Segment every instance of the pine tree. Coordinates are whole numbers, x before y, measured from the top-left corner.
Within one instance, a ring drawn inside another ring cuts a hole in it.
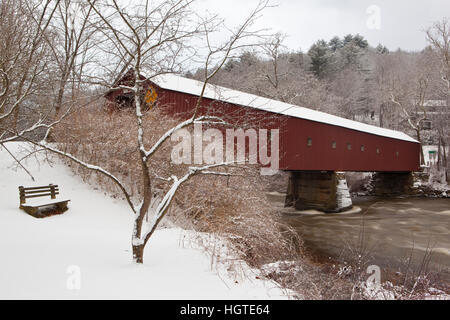
[[[388,54],[389,52],[388,48],[387,47],[382,45],[383,44],[379,44],[376,48],[376,52],[379,54]]]
[[[336,36],[330,40],[329,43],[330,50],[333,52],[335,52],[343,47],[343,43],[341,39],[337,36]]]
[[[311,67],[310,69],[317,77],[322,78],[324,77],[328,70],[330,62],[330,50],[327,44],[324,40],[319,40],[311,47],[308,53],[311,59]]]
[[[345,36],[343,40],[343,44],[344,46],[352,42],[353,40],[353,35],[349,34]]]
[[[360,59],[362,55],[362,52],[360,47],[353,42],[347,44],[339,51],[342,58],[342,67],[346,68],[347,67],[356,68],[357,70],[360,66]]]
[[[358,34],[357,34],[353,37],[353,41],[352,42],[360,48],[362,49],[366,49],[368,46],[368,41],[364,39],[364,37]]]

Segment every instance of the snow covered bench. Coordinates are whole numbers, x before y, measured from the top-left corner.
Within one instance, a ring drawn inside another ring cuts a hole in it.
[[[67,205],[70,200],[66,199],[56,199],[56,197],[59,193],[59,189],[58,185],[51,184],[47,186],[36,187],[32,187],[26,188],[22,186],[19,186],[20,205],[20,209],[35,217],[40,218],[48,216],[57,214],[61,214],[68,210]],[[50,196],[51,200],[35,199],[33,198],[45,197]],[[50,210],[46,210],[39,212],[41,208],[50,208]],[[30,200],[26,204],[26,200],[32,198],[34,199]]]

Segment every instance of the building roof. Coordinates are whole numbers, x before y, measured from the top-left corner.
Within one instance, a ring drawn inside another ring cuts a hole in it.
[[[269,112],[312,121],[333,125],[371,134],[400,140],[418,143],[419,142],[402,132],[387,129],[347,119],[322,112],[274,100],[210,84],[207,84],[203,97],[211,99],[252,108]],[[203,82],[197,81],[173,74],[162,74],[149,79],[154,83],[163,89],[200,96],[203,85]]]

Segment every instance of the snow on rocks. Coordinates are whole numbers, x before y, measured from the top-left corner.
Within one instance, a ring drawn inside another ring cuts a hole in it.
[[[351,197],[347,183],[347,182],[344,176],[344,173],[340,173],[343,178],[338,179],[338,183],[336,188],[337,208],[340,209],[344,209],[351,208],[352,206],[352,202]]]
[[[434,288],[429,288],[428,291],[429,292],[425,294],[425,300],[450,300],[450,295],[446,294],[444,291]]]
[[[143,265],[132,264],[131,233],[133,226],[133,215],[125,201],[114,199],[84,183],[67,168],[56,160],[52,167],[42,160],[42,156],[29,157],[24,163],[36,179],[34,183],[22,169],[16,167],[6,151],[0,147],[0,252],[1,256],[0,273],[0,299],[287,299],[286,293],[271,281],[256,278],[250,275],[237,280],[224,271],[226,266],[219,264],[217,268],[212,268],[210,259],[202,249],[180,246],[180,239],[185,239],[186,232],[177,228],[159,229],[148,243]],[[69,210],[63,215],[37,220],[19,209],[18,186],[48,185],[50,183],[59,184],[63,193],[59,196],[70,198]],[[17,155],[25,145],[21,143],[7,143],[8,148]],[[247,272],[252,270],[241,260],[239,264]]]

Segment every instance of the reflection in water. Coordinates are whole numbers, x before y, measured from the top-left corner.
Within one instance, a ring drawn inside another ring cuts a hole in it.
[[[379,199],[372,197],[353,199],[354,206],[362,208],[358,213],[341,214],[302,214],[292,208],[283,208],[283,196],[271,194],[269,197],[272,201],[284,214],[285,221],[295,228],[303,238],[308,249],[319,254],[339,259],[342,253],[348,249],[355,250],[359,247],[364,247],[371,255],[369,263],[392,268],[398,267],[412,255],[412,264],[418,268],[427,250],[432,249],[430,268],[436,271],[441,271],[444,277],[450,281],[450,199],[397,198],[387,199]]]

